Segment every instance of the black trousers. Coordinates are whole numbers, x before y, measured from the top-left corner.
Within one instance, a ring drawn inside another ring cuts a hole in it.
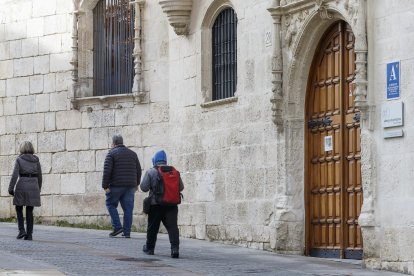
[[[156,244],[157,236],[159,229],[161,221],[168,232],[169,238],[171,245],[171,249],[179,249],[179,232],[177,224],[178,208],[177,206],[168,206],[152,205],[149,212],[148,216],[147,239],[146,243],[148,249],[154,249]]]
[[[26,233],[30,235],[33,233],[33,211],[34,207],[32,206],[26,206],[26,219],[27,229]],[[19,231],[25,231],[24,223],[23,210],[23,206],[15,206],[16,209],[17,219]]]

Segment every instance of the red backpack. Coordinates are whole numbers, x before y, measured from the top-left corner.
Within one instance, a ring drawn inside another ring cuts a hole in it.
[[[174,167],[170,166],[157,166],[156,168],[158,172],[158,181],[157,186],[154,192],[157,204],[162,205],[173,206],[181,203],[180,186],[180,174]]]

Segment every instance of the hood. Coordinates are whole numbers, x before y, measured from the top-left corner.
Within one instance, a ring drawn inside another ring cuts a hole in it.
[[[26,161],[35,163],[38,162],[39,162],[39,158],[36,156],[32,154],[23,154],[19,156],[21,157],[19,158],[21,158]]]
[[[164,150],[159,150],[161,151],[156,152],[153,158],[152,159],[153,166],[162,165],[166,165],[167,163],[167,156]]]

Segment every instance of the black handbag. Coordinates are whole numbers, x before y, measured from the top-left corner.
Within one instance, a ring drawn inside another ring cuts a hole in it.
[[[145,214],[149,214],[151,206],[151,197],[146,197],[145,199],[144,197],[143,204],[143,211]]]

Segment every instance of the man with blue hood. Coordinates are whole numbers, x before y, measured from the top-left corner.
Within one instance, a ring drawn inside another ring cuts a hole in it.
[[[164,150],[161,150],[156,153],[152,159],[153,167],[146,172],[142,181],[140,187],[143,192],[149,191],[150,202],[151,206],[148,215],[147,239],[142,251],[149,255],[153,255],[159,229],[161,221],[163,223],[168,232],[171,248],[171,258],[179,258],[179,230],[177,225],[178,209],[177,205],[167,206],[157,203],[154,192],[159,184],[160,178],[158,170],[158,167],[167,167],[167,156]],[[181,177],[179,179],[179,190],[182,191],[184,187]]]

